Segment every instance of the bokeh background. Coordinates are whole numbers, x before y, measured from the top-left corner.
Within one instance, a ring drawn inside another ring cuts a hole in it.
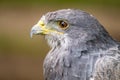
[[[72,8],[84,10],[94,15],[100,22],[116,40],[120,41],[120,0],[65,0],[67,1],[63,0],[0,0],[0,80],[43,80],[43,76],[42,65],[44,58],[49,50],[49,47],[44,39],[44,37],[42,36],[35,36],[32,40],[29,35],[31,27],[35,24],[36,24],[42,15],[43,14],[47,12],[65,8]]]

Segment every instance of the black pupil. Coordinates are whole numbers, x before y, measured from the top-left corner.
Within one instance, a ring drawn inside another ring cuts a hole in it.
[[[67,23],[63,21],[60,21],[60,26],[63,28],[67,26]]]

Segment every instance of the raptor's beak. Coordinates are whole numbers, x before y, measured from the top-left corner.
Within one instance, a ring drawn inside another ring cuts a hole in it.
[[[32,27],[32,28],[30,33],[31,39],[33,35],[35,35],[44,34],[44,35],[52,33],[63,34],[62,32],[59,32],[55,30],[51,29],[50,28],[50,27],[46,25],[43,21],[39,21],[37,24]]]
[[[37,24],[32,27],[32,28],[30,33],[31,39],[33,35],[46,34],[48,34],[49,30],[50,29],[46,29],[46,25],[41,21],[40,20]]]

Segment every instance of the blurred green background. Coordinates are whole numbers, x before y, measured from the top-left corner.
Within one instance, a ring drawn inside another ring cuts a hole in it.
[[[37,22],[43,14],[47,12],[65,8],[75,8],[83,10],[88,12],[94,15],[99,20],[101,24],[105,26],[105,27],[111,35],[112,36],[117,40],[119,41],[120,39],[120,1],[118,0],[65,0],[67,1],[63,0],[0,0],[0,80],[43,80],[42,69],[42,64],[45,56],[49,50],[49,48],[43,36],[35,36],[32,40],[29,35],[31,27],[35,24],[37,23]]]

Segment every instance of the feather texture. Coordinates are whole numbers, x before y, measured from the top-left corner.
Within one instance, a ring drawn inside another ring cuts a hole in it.
[[[49,53],[47,55],[44,61],[44,66],[43,64],[44,70],[44,76],[45,80],[120,80],[120,53],[119,46],[120,44],[112,38],[109,34],[103,27],[95,17],[90,14],[80,10],[68,9],[62,9],[64,10],[60,10],[52,12],[48,12],[48,13],[44,15],[44,20],[43,22],[48,26],[43,28],[50,29],[56,32],[56,31],[64,33],[64,34],[61,35],[53,32],[48,33],[50,34],[45,34],[45,38],[47,39],[48,43],[51,47],[51,49]],[[61,20],[63,21],[66,20],[69,26],[66,30],[61,29],[57,23],[57,22]],[[36,30],[32,30],[33,32],[38,31]]]

